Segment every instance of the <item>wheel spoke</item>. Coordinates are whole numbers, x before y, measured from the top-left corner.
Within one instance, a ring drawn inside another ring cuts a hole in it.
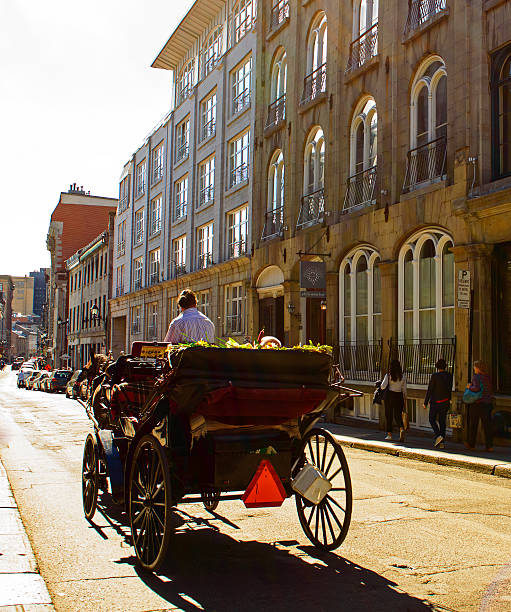
[[[337,516],[333,511],[330,506],[328,500],[326,500],[326,504],[325,504],[329,509],[332,515],[332,516],[342,531],[343,528],[343,524],[340,521]]]
[[[330,493],[332,491],[346,491],[346,488],[344,487],[333,487],[330,489]]]
[[[146,515],[147,508],[146,510],[145,506],[133,519],[132,522],[133,525],[137,524],[140,520],[142,518]]]
[[[325,526],[324,509],[323,507],[320,507],[320,512],[322,528],[323,538],[323,542],[325,545],[328,544],[328,543]]]
[[[318,541],[319,520],[319,518],[317,515],[316,518],[314,533],[315,540]],[[318,514],[319,516],[319,509],[317,506],[316,509],[318,510]]]
[[[346,513],[346,510],[333,498],[329,495],[327,494],[324,499],[324,500],[328,500],[328,502],[332,502],[334,504],[345,513]]]
[[[330,532],[332,536],[332,539],[335,543],[336,538],[335,533],[330,520],[329,514],[330,510],[328,505],[326,503],[324,507],[325,515],[329,528]]]
[[[319,459],[320,455],[319,446],[319,435],[316,434],[315,438],[316,442],[316,455],[317,459],[315,462],[316,467],[320,468],[319,467]]]
[[[323,454],[321,462],[321,466],[320,468],[322,472],[323,472],[326,460],[327,448],[327,440],[325,440],[323,444]]]
[[[342,465],[341,466],[332,476],[328,477],[328,479],[330,482],[343,470]]]
[[[336,457],[336,453],[334,450],[327,466],[324,472],[325,476],[327,476],[328,478],[328,473],[331,467],[333,462]]]
[[[310,461],[313,465],[315,464],[314,457],[314,452],[312,448],[311,440],[309,439],[308,443],[308,447],[310,452]]]

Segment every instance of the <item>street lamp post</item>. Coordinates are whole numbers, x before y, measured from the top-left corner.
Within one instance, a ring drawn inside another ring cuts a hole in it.
[[[65,356],[67,361],[67,337],[66,330],[67,330],[67,326],[69,319],[63,320],[59,314],[57,321],[57,325],[59,329],[60,327],[61,333],[61,351],[59,356],[61,363]],[[62,362],[61,365],[62,367]]]
[[[107,322],[106,318],[101,317],[99,313],[99,309],[97,304],[93,304],[90,309],[90,316],[91,320],[98,321],[103,324],[104,339],[105,353],[107,352],[107,330],[106,328]]]

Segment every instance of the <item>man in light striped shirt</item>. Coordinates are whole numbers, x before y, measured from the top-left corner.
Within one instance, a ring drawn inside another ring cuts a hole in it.
[[[195,293],[190,289],[185,289],[179,294],[178,304],[181,309],[181,314],[174,318],[171,322],[164,341],[173,344],[192,342],[202,340],[209,342],[214,342],[215,336],[215,328],[213,322],[205,315],[197,310],[197,299]]]

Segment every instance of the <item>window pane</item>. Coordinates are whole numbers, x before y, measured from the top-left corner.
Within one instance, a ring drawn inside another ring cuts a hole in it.
[[[428,115],[429,117],[428,108],[428,89],[424,86],[420,91],[417,100],[417,147],[421,146],[429,141]]]
[[[443,325],[442,334],[443,338],[451,338],[455,336],[454,329],[454,308],[444,308],[442,312],[442,327]]]
[[[367,314],[368,310],[368,285],[367,262],[364,256],[357,261],[356,280],[356,311],[357,315],[363,314]]]
[[[413,308],[413,267],[412,254],[409,250],[405,257],[404,270],[404,307],[407,311]]]
[[[412,340],[414,336],[413,331],[413,312],[409,311],[411,312],[405,312],[404,315],[404,328],[405,339],[408,340]]]
[[[436,303],[436,272],[434,254],[435,256],[435,247],[431,241],[427,241],[422,248],[419,263],[419,308],[426,308],[434,307]],[[428,336],[420,336],[423,337],[430,337]]]
[[[382,337],[382,325],[381,327],[382,316],[379,314],[373,317],[373,340],[380,340]]]
[[[381,272],[379,267],[379,263],[375,263],[373,270],[373,313],[377,314],[381,313]],[[374,337],[379,337],[378,335]]]
[[[351,315],[351,280],[349,272],[350,268],[347,265],[344,272],[344,309],[345,315]]]
[[[357,127],[356,134],[356,150],[355,169],[355,173],[362,171],[364,167],[364,125],[361,121]]]
[[[420,338],[423,339],[431,339],[436,337],[435,310],[423,310],[419,312]]]
[[[349,317],[345,317],[344,320],[344,340],[347,342],[351,341],[351,318]]]
[[[357,334],[356,341],[362,343],[367,342],[368,336],[368,316],[357,316],[356,319]]]
[[[453,245],[449,242],[444,248],[443,252],[442,273],[443,278],[442,287],[442,306],[454,306],[454,254],[447,250]]]
[[[443,76],[439,81],[437,85],[436,92],[436,125],[437,129],[447,123],[447,77]],[[438,138],[441,134],[437,133]]]

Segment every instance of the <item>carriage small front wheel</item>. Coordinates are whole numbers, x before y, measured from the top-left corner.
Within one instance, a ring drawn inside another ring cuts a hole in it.
[[[165,450],[155,437],[151,435],[146,435],[139,440],[135,450],[131,467],[129,483],[129,514],[133,544],[140,565],[146,570],[155,571],[160,567],[166,557],[171,535],[171,485],[169,461]]]
[[[99,463],[97,443],[95,438],[92,434],[88,434],[85,444],[82,465],[82,501],[84,513],[87,520],[91,521],[95,513],[98,499],[99,477]]]
[[[320,428],[314,428],[306,433],[303,437],[298,460],[292,476],[296,475],[302,467],[308,463],[316,467],[329,480],[332,487],[320,503],[314,504],[297,493],[295,495],[297,510],[300,522],[306,536],[317,547],[326,550],[333,550],[340,546],[346,537],[350,524],[352,508],[352,485],[347,461],[341,446],[329,432]]]

